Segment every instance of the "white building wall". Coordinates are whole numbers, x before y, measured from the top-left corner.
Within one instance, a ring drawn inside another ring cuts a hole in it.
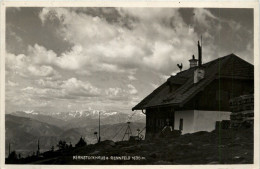
[[[194,131],[194,110],[186,110],[184,111],[176,111],[175,113],[175,117],[174,128],[175,130],[179,130],[180,120],[181,119],[183,119],[183,129],[182,133],[193,133]]]
[[[215,129],[215,127],[216,121],[229,120],[230,120],[230,116],[231,112],[217,111],[210,111],[194,110],[194,130],[195,132],[200,131],[209,131],[209,132]]]
[[[215,129],[215,125],[216,121],[227,120],[229,120],[231,112],[213,111],[192,110],[191,110],[186,110],[182,111],[177,111],[175,112],[175,116],[174,129],[176,130],[180,129],[179,128],[180,119],[183,119],[183,129],[182,134],[188,133],[192,133],[200,131],[211,131]]]

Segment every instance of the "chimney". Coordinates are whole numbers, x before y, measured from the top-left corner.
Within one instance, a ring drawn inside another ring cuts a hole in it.
[[[195,59],[195,56],[193,54],[192,59],[189,60],[190,64],[190,68],[198,66],[197,65],[197,61],[199,60]]]
[[[198,40],[198,66],[201,67],[202,63],[202,48]]]

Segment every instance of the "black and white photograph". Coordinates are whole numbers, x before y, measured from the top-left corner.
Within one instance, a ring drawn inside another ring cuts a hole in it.
[[[117,7],[43,7],[5,7],[5,81],[4,116],[5,164],[34,165],[204,165],[255,164],[254,138],[255,114],[255,75],[254,66],[257,55],[254,51],[256,30],[254,30],[255,8],[213,7]]]

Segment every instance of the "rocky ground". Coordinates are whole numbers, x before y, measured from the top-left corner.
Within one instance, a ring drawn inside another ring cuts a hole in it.
[[[124,141],[122,142],[115,142],[107,140],[94,145],[90,145],[61,152],[56,152],[47,158],[44,157],[27,160],[24,159],[17,163],[51,164],[156,164],[160,165],[167,164],[235,164],[253,164],[253,145],[253,129],[233,130],[229,129],[227,130],[209,132],[200,132],[182,135],[177,138],[160,138],[149,140],[133,142]],[[89,158],[101,158],[93,160],[87,158]]]

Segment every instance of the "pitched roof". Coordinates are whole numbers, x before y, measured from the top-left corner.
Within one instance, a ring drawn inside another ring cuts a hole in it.
[[[166,82],[161,85],[134,107],[133,106],[132,110],[138,110],[145,109],[151,107],[163,106],[168,105],[182,105],[188,101],[204,88],[217,77],[233,78],[234,79],[238,78],[241,79],[254,79],[254,69],[253,65],[245,61],[234,54],[229,55],[225,56],[209,62],[202,65],[205,69],[205,75],[202,80],[195,84],[193,83],[194,77],[193,78],[194,71],[197,67],[190,68],[178,73],[174,76],[169,77]]]

